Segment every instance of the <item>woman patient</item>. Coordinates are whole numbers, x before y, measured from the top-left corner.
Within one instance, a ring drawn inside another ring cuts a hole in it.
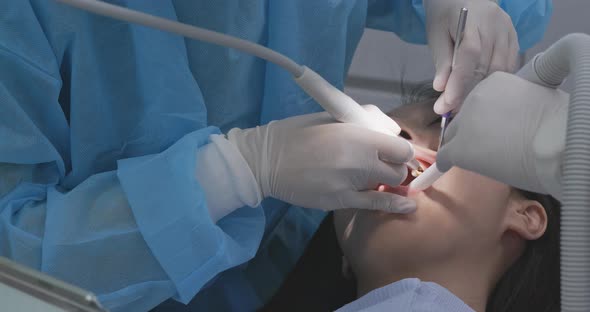
[[[333,219],[336,237],[342,251],[342,274],[356,281],[356,300],[342,307],[342,311],[474,311],[559,311],[559,203],[549,196],[526,192],[462,169],[453,168],[425,191],[408,195],[417,202],[417,212],[407,215],[388,214],[374,211],[352,209],[334,212]],[[416,149],[416,158],[426,166],[434,162],[441,121],[432,111],[432,105],[438,94],[426,86],[418,88],[405,98],[405,104],[390,114],[403,129],[402,135],[413,142]],[[307,310],[318,310],[311,307],[303,307],[299,298],[294,305]],[[399,187],[386,190],[401,193],[404,189]],[[311,275],[321,280],[321,272]],[[321,290],[315,290],[317,296],[322,297]]]

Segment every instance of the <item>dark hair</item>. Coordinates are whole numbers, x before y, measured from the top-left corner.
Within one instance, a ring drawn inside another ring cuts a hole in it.
[[[528,311],[550,312],[560,310],[560,214],[561,206],[559,202],[551,196],[520,190],[518,191],[528,199],[537,201],[544,207],[548,217],[548,222],[546,230],[543,236],[536,240],[527,242],[524,252],[514,264],[507,270],[496,285],[494,290],[487,303],[486,311],[491,312]]]
[[[538,201],[544,208],[548,217],[548,224],[544,235],[536,240],[528,242],[522,255],[503,275],[496,285],[494,290],[487,302],[486,312],[536,311],[543,312],[560,311],[560,212],[561,204],[551,196],[522,190],[516,190],[527,199]],[[440,93],[434,90],[431,81],[414,84],[410,88],[406,88],[402,79],[402,105],[426,101],[430,101],[434,104]]]
[[[536,240],[527,242],[524,252],[504,274],[497,283],[487,302],[486,312],[519,312],[524,311],[547,312],[559,311],[560,307],[560,211],[561,207],[559,202],[551,196],[520,190],[516,190],[526,198],[539,202],[544,208],[548,217],[548,223],[544,235]],[[341,264],[342,252],[338,246],[331,213],[322,223],[302,256],[277,293],[261,311],[332,311],[356,299],[356,281],[343,277]],[[402,83],[402,104],[426,101],[435,101],[440,94],[431,88],[431,82],[415,84],[406,93]]]

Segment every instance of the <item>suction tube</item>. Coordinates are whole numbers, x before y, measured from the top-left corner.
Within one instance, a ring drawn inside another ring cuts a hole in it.
[[[174,21],[129,9],[119,6],[96,0],[57,0],[57,1],[79,9],[91,12],[99,15],[108,16],[112,18],[142,25],[166,31],[184,36],[190,38],[239,50],[266,60],[275,64],[289,71],[295,77],[300,77],[303,73],[303,68],[298,64],[289,58],[273,50],[252,42],[206,29]]]
[[[413,191],[422,191],[429,187],[445,173],[440,171],[439,171],[435,163],[434,163],[428,168],[420,175],[409,184],[410,189]]]
[[[400,133],[399,125],[392,123],[379,123],[371,119],[362,107],[347,95],[332,85],[308,67],[302,66],[285,56],[273,50],[253,42],[202,28],[174,21],[100,1],[94,0],[55,0],[61,3],[100,15],[107,16],[112,18],[142,25],[181,35],[190,38],[238,50],[258,57],[273,63],[287,70],[292,76],[298,85],[338,121],[361,125],[367,128],[388,134]],[[418,168],[419,164],[414,160],[409,165],[414,169]]]
[[[537,55],[519,71],[518,75],[525,79],[547,87],[557,88],[571,72],[574,88],[570,96],[565,150],[562,168],[562,195],[561,230],[561,311],[590,311],[590,36],[583,34],[570,34],[559,40],[543,53]]]

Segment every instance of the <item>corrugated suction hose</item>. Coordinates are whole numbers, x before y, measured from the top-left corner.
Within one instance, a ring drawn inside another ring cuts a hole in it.
[[[562,171],[562,195],[561,236],[561,311],[590,311],[590,36],[583,34],[570,34],[559,40],[543,53],[538,55],[519,72],[520,76],[526,79],[545,86],[557,88],[568,75],[573,80],[574,88],[570,96],[566,142]]]

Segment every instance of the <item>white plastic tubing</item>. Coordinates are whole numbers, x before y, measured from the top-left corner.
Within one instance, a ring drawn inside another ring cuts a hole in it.
[[[249,41],[198,27],[159,17],[103,2],[95,0],[56,0],[67,5],[74,7],[100,15],[107,16],[112,18],[146,26],[162,30],[181,35],[186,37],[219,45],[235,49],[259,57],[275,64],[287,70],[295,77],[300,77],[303,73],[304,68],[285,56],[273,50]]]
[[[590,36],[583,34],[570,34],[559,40],[543,53],[539,54],[519,71],[518,75],[530,81],[549,87],[557,88],[568,75],[573,80],[574,88],[570,98],[566,139],[566,146],[562,168],[562,191],[561,236],[561,311],[590,311]]]
[[[194,26],[140,12],[104,2],[95,0],[55,0],[57,1],[82,10],[109,17],[162,30],[194,39],[238,50],[258,57],[273,63],[287,70],[301,87],[338,121],[357,124],[370,129],[381,131],[369,117],[365,110],[351,98],[333,86],[319,75],[309,68],[298,64],[289,58],[273,50],[253,42]],[[399,129],[387,129],[395,133],[399,133]],[[414,162],[414,167],[419,163]]]

